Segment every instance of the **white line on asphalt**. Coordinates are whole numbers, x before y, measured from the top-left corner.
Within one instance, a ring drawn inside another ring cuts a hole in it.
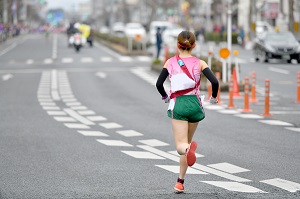
[[[89,129],[90,127],[86,125],[78,123],[64,123],[65,126],[69,128],[76,129]]]
[[[71,108],[74,110],[86,110],[89,109],[85,106],[72,106]]]
[[[123,62],[128,62],[132,61],[132,58],[128,56],[123,56],[119,57],[119,60]]]
[[[277,68],[273,67],[269,67],[269,70],[275,72],[283,74],[288,74],[291,73],[287,70]]]
[[[98,131],[78,131],[79,133],[85,136],[95,136],[108,137],[108,135],[102,132]]]
[[[102,116],[87,116],[88,119],[95,122],[97,121],[97,122],[101,121],[105,121],[108,119]],[[80,112],[79,114],[81,114]]]
[[[26,62],[26,64],[28,64],[29,65],[34,63],[34,60],[30,59],[29,58]]]
[[[290,181],[284,180],[285,179],[276,178],[274,179],[272,179],[260,181],[261,182],[271,185],[272,185],[285,190],[291,192],[295,192],[300,191],[300,184]]]
[[[120,151],[128,155],[138,159],[166,159],[162,157],[149,152],[141,151]]]
[[[105,62],[111,62],[112,60],[112,58],[110,57],[102,57],[101,56],[100,61]]]
[[[193,168],[198,169],[205,172],[218,176],[231,180],[239,182],[251,182],[251,180],[236,176],[211,168],[208,167],[197,163],[195,163],[193,167]],[[179,157],[168,153],[158,149],[154,148],[150,146],[144,145],[138,145],[136,146],[145,150],[153,153],[171,160],[177,162],[179,162]]]
[[[61,122],[76,122],[76,120],[74,118],[70,117],[54,117],[55,120]]]
[[[243,168],[229,163],[223,162],[225,163],[221,163],[206,165],[208,166],[225,172],[233,174],[243,172],[247,172],[251,170],[245,169]]]
[[[105,79],[107,75],[106,74],[106,73],[101,72],[97,72],[96,75],[97,76],[103,79],[104,77]]]
[[[74,59],[73,61],[73,58],[63,58],[62,61],[62,63],[73,63]]]
[[[132,145],[120,140],[104,140],[98,139],[95,141],[97,141],[108,146],[120,146],[133,147],[133,145]]]
[[[59,116],[63,115],[67,115],[65,112],[61,111],[47,111],[48,115],[55,115]]]
[[[119,124],[112,122],[110,123],[99,123],[99,125],[107,129],[120,128],[124,127],[123,126]]]
[[[46,110],[60,110],[60,108],[56,106],[43,106],[43,109]]]
[[[65,112],[75,119],[82,123],[86,125],[95,125],[95,123],[89,120],[84,117],[83,117],[80,115],[75,111],[71,109],[64,109]]]
[[[81,62],[84,63],[92,63],[93,62],[93,58],[89,57],[83,57],[82,59],[81,57]]]
[[[235,114],[237,115],[233,115],[241,118],[252,119],[261,119],[264,117],[259,115],[253,114]]]
[[[54,101],[58,101],[61,100],[59,95],[58,93],[58,89],[57,74],[57,70],[52,70],[51,75],[51,94]]]
[[[292,124],[278,120],[259,120],[259,122],[271,125],[284,126],[293,126],[293,124]]]
[[[52,58],[55,59],[57,58],[57,49],[58,51],[57,45],[58,39],[57,38],[57,34],[54,34],[53,39],[53,45],[52,54]]]
[[[53,63],[53,60],[48,58],[49,59],[45,59],[44,62],[44,64],[49,64]]]
[[[97,114],[93,111],[89,110],[85,110],[81,111],[79,111],[77,112],[81,115],[93,115]],[[92,119],[92,121],[93,121],[93,120]]]
[[[0,52],[0,56],[1,56],[5,54],[17,46],[16,42],[14,43],[13,44],[2,51]]]
[[[300,132],[300,128],[292,127],[285,127],[286,129],[297,132]]]
[[[164,169],[173,173],[177,173],[178,175],[180,168],[179,170],[179,166],[171,165],[154,165],[160,168]],[[206,175],[209,174],[202,171],[197,170],[190,167],[188,167],[186,174],[195,174]]]
[[[13,76],[12,74],[5,74],[7,75],[3,75],[2,78],[3,81],[6,81],[14,77]]]
[[[236,182],[220,181],[200,181],[211,185],[213,185],[222,188],[226,189],[226,190],[238,192],[249,193],[268,193],[252,186],[243,184],[241,183]]]
[[[151,139],[147,140],[139,140],[139,142],[147,145],[150,146],[154,147],[159,146],[168,146],[169,144],[156,139]]]
[[[167,152],[176,156],[180,156],[177,151],[169,151]],[[197,153],[195,153],[195,154],[197,158],[200,157],[198,158],[202,157],[206,157],[204,155]]]
[[[143,136],[143,134],[133,130],[124,130],[120,131],[117,131],[115,132],[126,137],[132,137],[139,136]]]

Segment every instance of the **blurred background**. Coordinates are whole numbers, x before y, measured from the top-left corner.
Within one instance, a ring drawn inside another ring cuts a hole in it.
[[[92,29],[102,33],[113,33],[117,35],[121,35],[125,34],[125,28],[127,23],[132,22],[136,23],[134,27],[138,28],[140,24],[144,28],[147,35],[147,41],[151,42],[151,23],[155,21],[166,21],[170,23],[167,26],[173,25],[169,32],[173,31],[175,35],[183,28],[195,31],[197,36],[203,35],[206,40],[221,41],[227,39],[222,35],[228,31],[228,23],[227,16],[231,15],[232,22],[231,26],[232,34],[238,33],[241,28],[245,31],[245,43],[251,41],[256,35],[271,27],[277,27],[281,30],[290,31],[299,39],[300,4],[300,0],[150,0],[76,0],[78,1],[69,0],[0,0],[0,24],[1,40],[11,36],[16,36],[21,32],[42,30],[45,23],[57,31],[66,31],[70,23],[75,22],[86,23],[91,25]]]

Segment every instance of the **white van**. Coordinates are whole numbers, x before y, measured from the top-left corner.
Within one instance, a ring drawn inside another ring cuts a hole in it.
[[[149,34],[149,40],[151,44],[156,44],[156,36],[157,28],[160,27],[162,32],[168,27],[169,27],[173,24],[167,21],[153,21],[150,23]]]

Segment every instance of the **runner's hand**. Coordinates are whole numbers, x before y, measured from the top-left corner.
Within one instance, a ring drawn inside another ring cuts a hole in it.
[[[211,105],[212,104],[217,104],[218,102],[217,98],[215,98],[211,96],[209,101]]]
[[[162,99],[165,103],[169,103],[170,99],[171,98],[167,95],[168,96],[162,97]]]

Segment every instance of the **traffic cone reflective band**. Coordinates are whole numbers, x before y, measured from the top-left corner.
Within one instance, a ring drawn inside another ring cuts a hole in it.
[[[234,80],[233,75],[231,75],[230,78],[229,93],[229,103],[227,107],[228,108],[235,108],[234,104],[233,103],[233,94]]]
[[[240,96],[239,91],[239,85],[237,84],[239,84],[237,80],[237,74],[236,67],[234,67],[233,70],[233,78],[234,82],[233,89],[233,96],[235,97],[239,97]]]
[[[265,80],[265,112],[261,115],[266,116],[273,116],[270,113],[270,80],[266,79],[268,80]]]
[[[256,72],[252,72],[252,80],[251,93],[251,97],[250,102],[258,102],[258,99],[256,97]]]
[[[219,82],[219,87],[217,96],[218,104],[222,104],[224,102],[222,102],[220,97],[221,93],[221,89],[220,82],[221,75],[220,72],[216,72],[216,77]]]
[[[244,110],[243,108],[242,112],[252,112],[252,111],[249,107],[249,78],[247,77],[245,78],[244,93]]]
[[[300,72],[297,72],[297,96],[296,103],[300,103]]]

